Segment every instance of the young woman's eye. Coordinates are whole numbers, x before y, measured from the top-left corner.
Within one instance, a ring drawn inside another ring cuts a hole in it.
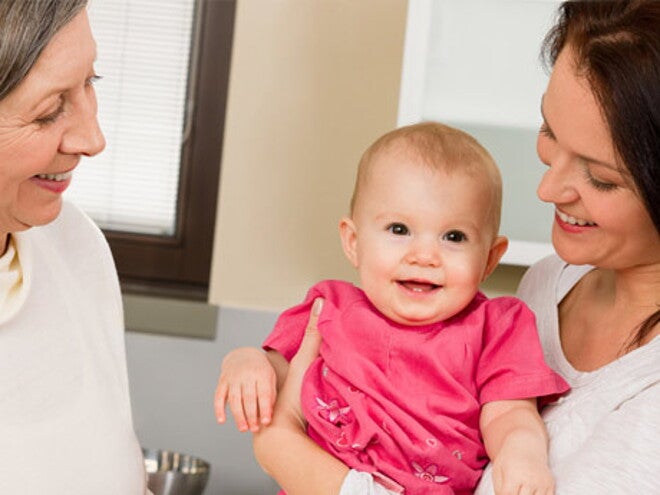
[[[467,236],[462,232],[457,230],[452,230],[443,235],[443,240],[445,240],[451,242],[458,243],[463,242],[467,240]]]
[[[592,186],[596,189],[600,191],[611,191],[619,187],[615,184],[600,181],[594,178],[590,178],[589,181]]]
[[[591,186],[600,191],[611,191],[620,187],[616,184],[602,181],[597,179],[587,170],[586,171],[587,180]]]
[[[539,134],[540,134],[550,139],[554,140],[556,139],[552,131],[549,127],[545,121],[544,121],[540,128],[539,129]]]
[[[401,235],[401,236],[409,234],[409,230],[406,225],[405,225],[401,223],[393,223],[388,226],[387,230],[393,234],[396,235]]]

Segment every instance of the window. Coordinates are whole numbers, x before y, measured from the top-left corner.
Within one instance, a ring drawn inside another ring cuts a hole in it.
[[[106,151],[81,168],[69,196],[86,210],[103,229],[113,252],[124,291],[202,300],[207,296],[214,230],[235,7],[235,0],[95,0],[89,3],[90,20],[98,45],[97,71],[106,78],[98,83],[99,119],[109,142]]]

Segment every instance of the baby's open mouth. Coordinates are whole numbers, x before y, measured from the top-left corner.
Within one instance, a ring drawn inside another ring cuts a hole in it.
[[[420,293],[433,291],[442,287],[442,286],[429,282],[424,281],[408,280],[401,280],[396,283],[411,291]]]

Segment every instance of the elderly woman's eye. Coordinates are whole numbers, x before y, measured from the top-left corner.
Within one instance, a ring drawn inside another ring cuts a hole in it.
[[[409,230],[404,224],[400,223],[393,223],[388,226],[387,230],[393,234],[396,235],[407,235],[409,234]]]
[[[88,86],[92,86],[97,82],[99,81],[104,77],[97,74],[95,74],[91,76],[85,81],[85,84]]]
[[[443,235],[443,239],[448,241],[457,243],[466,241],[467,240],[467,236],[462,232],[457,230],[452,230]]]
[[[64,105],[60,105],[55,111],[51,113],[36,119],[35,122],[40,125],[46,125],[55,122],[62,113],[64,109]]]

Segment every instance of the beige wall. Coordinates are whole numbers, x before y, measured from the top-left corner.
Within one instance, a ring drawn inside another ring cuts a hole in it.
[[[404,0],[238,0],[217,225],[210,301],[218,305],[280,310],[300,300],[310,285],[323,278],[353,278],[353,271],[343,257],[337,235],[337,221],[347,210],[356,164],[363,150],[378,136],[396,125],[396,121],[407,4]]]

